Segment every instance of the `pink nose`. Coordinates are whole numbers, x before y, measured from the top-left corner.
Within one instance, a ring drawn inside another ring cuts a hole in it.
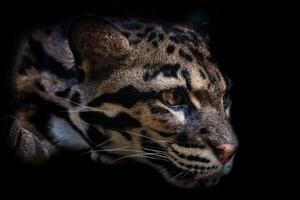
[[[217,148],[219,152],[219,158],[222,163],[222,164],[226,164],[230,159],[234,153],[236,149],[235,145],[231,144],[223,144],[218,146],[217,147]]]

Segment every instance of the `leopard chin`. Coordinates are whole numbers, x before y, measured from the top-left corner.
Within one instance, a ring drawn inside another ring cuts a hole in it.
[[[166,168],[159,170],[164,178],[166,179],[166,181],[176,187],[188,189],[203,187],[212,187],[217,186],[221,178],[222,177],[226,175],[231,171],[234,158],[232,158],[229,162],[224,165],[220,165],[217,169],[209,170],[203,172],[203,170],[198,170],[192,169],[192,168],[188,170],[184,168],[178,167],[178,163],[174,163],[174,167],[172,168],[173,167]]]

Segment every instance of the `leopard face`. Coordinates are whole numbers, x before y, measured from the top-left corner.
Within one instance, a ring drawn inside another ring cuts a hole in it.
[[[153,23],[143,21],[110,19],[105,21],[93,18],[85,18],[75,23],[71,30],[69,42],[77,63],[85,75],[85,79],[79,84],[74,93],[79,98],[70,110],[71,119],[87,136],[93,142],[92,159],[110,163],[115,163],[126,158],[131,158],[155,167],[171,184],[181,187],[191,188],[200,185],[215,185],[221,177],[230,171],[238,142],[230,123],[230,100],[228,96],[229,85],[216,65],[212,60],[206,39],[187,26]]]

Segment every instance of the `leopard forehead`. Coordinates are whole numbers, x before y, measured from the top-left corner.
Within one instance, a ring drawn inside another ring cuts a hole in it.
[[[135,83],[140,90],[146,90],[149,85],[149,79],[155,79],[159,73],[165,74],[165,80],[169,81],[170,77],[180,71],[185,79],[189,79],[189,86],[196,90],[205,88],[214,92],[218,92],[226,90],[227,85],[217,65],[213,60],[208,43],[208,38],[200,34],[190,27],[179,24],[171,24],[135,19],[121,19],[111,18],[107,20],[116,27],[127,39],[131,48],[131,52],[122,60],[114,66],[108,66],[108,69],[102,69],[101,73],[106,74],[104,77],[97,76],[96,87],[101,83],[101,92],[107,92],[104,85],[108,85],[107,90],[113,90],[113,85],[118,82],[117,89],[123,84]],[[155,80],[158,88],[162,85],[166,85],[165,81],[160,81]],[[106,73],[102,72],[109,71]]]
[[[186,26],[177,24],[158,23],[142,21],[135,19],[131,19],[123,21],[112,21],[112,22],[128,40],[130,45],[134,50],[131,56],[138,66],[139,62],[145,62],[151,65],[152,64],[169,62],[174,63],[174,62],[189,63],[189,65],[196,64],[200,65],[202,62],[210,60],[211,58],[210,52],[207,43],[207,38],[200,35],[192,29]],[[143,58],[141,59],[135,59],[137,58]]]

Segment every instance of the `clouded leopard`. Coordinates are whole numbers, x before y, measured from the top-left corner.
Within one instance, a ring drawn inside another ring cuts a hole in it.
[[[51,26],[36,29],[24,36],[18,49],[12,78],[14,114],[9,134],[9,142],[17,158],[27,163],[39,164],[45,162],[62,151],[88,152],[93,160],[112,164],[126,158],[131,158],[150,165],[157,169],[170,183],[180,187],[191,188],[202,184],[213,185],[217,183],[219,178],[230,171],[234,154],[238,146],[238,142],[230,124],[230,100],[228,96],[229,82],[221,73],[211,55],[208,37],[196,28],[187,24],[162,22],[162,21],[131,18],[102,18],[94,16],[84,16],[76,19]]]

